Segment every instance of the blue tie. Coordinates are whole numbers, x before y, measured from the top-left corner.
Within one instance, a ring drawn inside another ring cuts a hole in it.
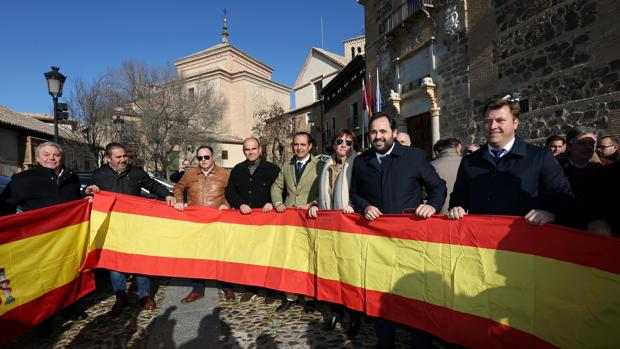
[[[498,165],[501,159],[501,155],[504,151],[504,149],[491,149],[492,154],[493,152],[495,164]]]
[[[303,165],[304,164],[300,161],[298,161],[296,164],[296,182],[299,183],[302,173]]]

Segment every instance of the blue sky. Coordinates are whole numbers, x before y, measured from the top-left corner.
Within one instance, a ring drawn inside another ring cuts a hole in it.
[[[49,113],[52,108],[43,73],[50,70],[50,65],[57,65],[68,78],[62,99],[68,97],[77,77],[89,81],[110,69],[118,68],[124,60],[138,60],[154,67],[171,66],[175,60],[219,43],[224,7],[228,10],[230,43],[274,69],[273,80],[291,87],[311,47],[321,47],[321,33],[320,18],[323,18],[323,47],[329,51],[343,55],[342,40],[363,34],[363,7],[354,0],[289,0],[259,1],[225,0],[66,0],[51,1],[23,0],[0,2],[0,104],[17,111]]]

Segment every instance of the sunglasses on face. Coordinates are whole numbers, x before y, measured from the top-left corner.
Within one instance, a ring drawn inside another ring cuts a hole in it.
[[[348,147],[352,146],[353,142],[351,140],[337,139],[336,142],[337,145],[341,145],[344,142]]]
[[[198,161],[202,161],[204,159],[206,161],[210,160],[211,156],[210,155],[207,155],[203,156],[196,156],[196,157]]]

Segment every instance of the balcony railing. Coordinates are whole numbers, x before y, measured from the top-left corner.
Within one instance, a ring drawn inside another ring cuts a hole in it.
[[[386,35],[403,23],[409,17],[428,8],[434,7],[433,0],[407,0],[395,9],[390,12],[379,24],[379,36]]]

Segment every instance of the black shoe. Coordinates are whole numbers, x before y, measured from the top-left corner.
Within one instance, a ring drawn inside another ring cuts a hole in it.
[[[329,331],[333,330],[338,322],[341,322],[341,320],[340,316],[336,313],[331,313],[329,319],[323,325],[323,329]]]
[[[297,301],[284,300],[276,309],[276,312],[282,312],[286,311],[293,306],[297,304]]]
[[[77,320],[83,320],[88,318],[88,314],[82,310],[81,309],[73,308],[66,308],[61,311],[61,316],[63,319],[76,321]]]
[[[316,302],[312,300],[308,300],[310,301],[306,301],[304,307],[304,312],[307,313],[312,313],[316,311],[317,311]]]
[[[357,318],[358,319],[351,319],[351,321],[349,324],[347,331],[347,337],[349,338],[353,338],[357,336],[359,334],[360,330],[361,323],[361,319]]]
[[[127,299],[125,296],[121,296],[117,295],[116,301],[112,308],[110,312],[110,315],[115,316],[117,316],[121,314],[126,306],[127,306]]]

